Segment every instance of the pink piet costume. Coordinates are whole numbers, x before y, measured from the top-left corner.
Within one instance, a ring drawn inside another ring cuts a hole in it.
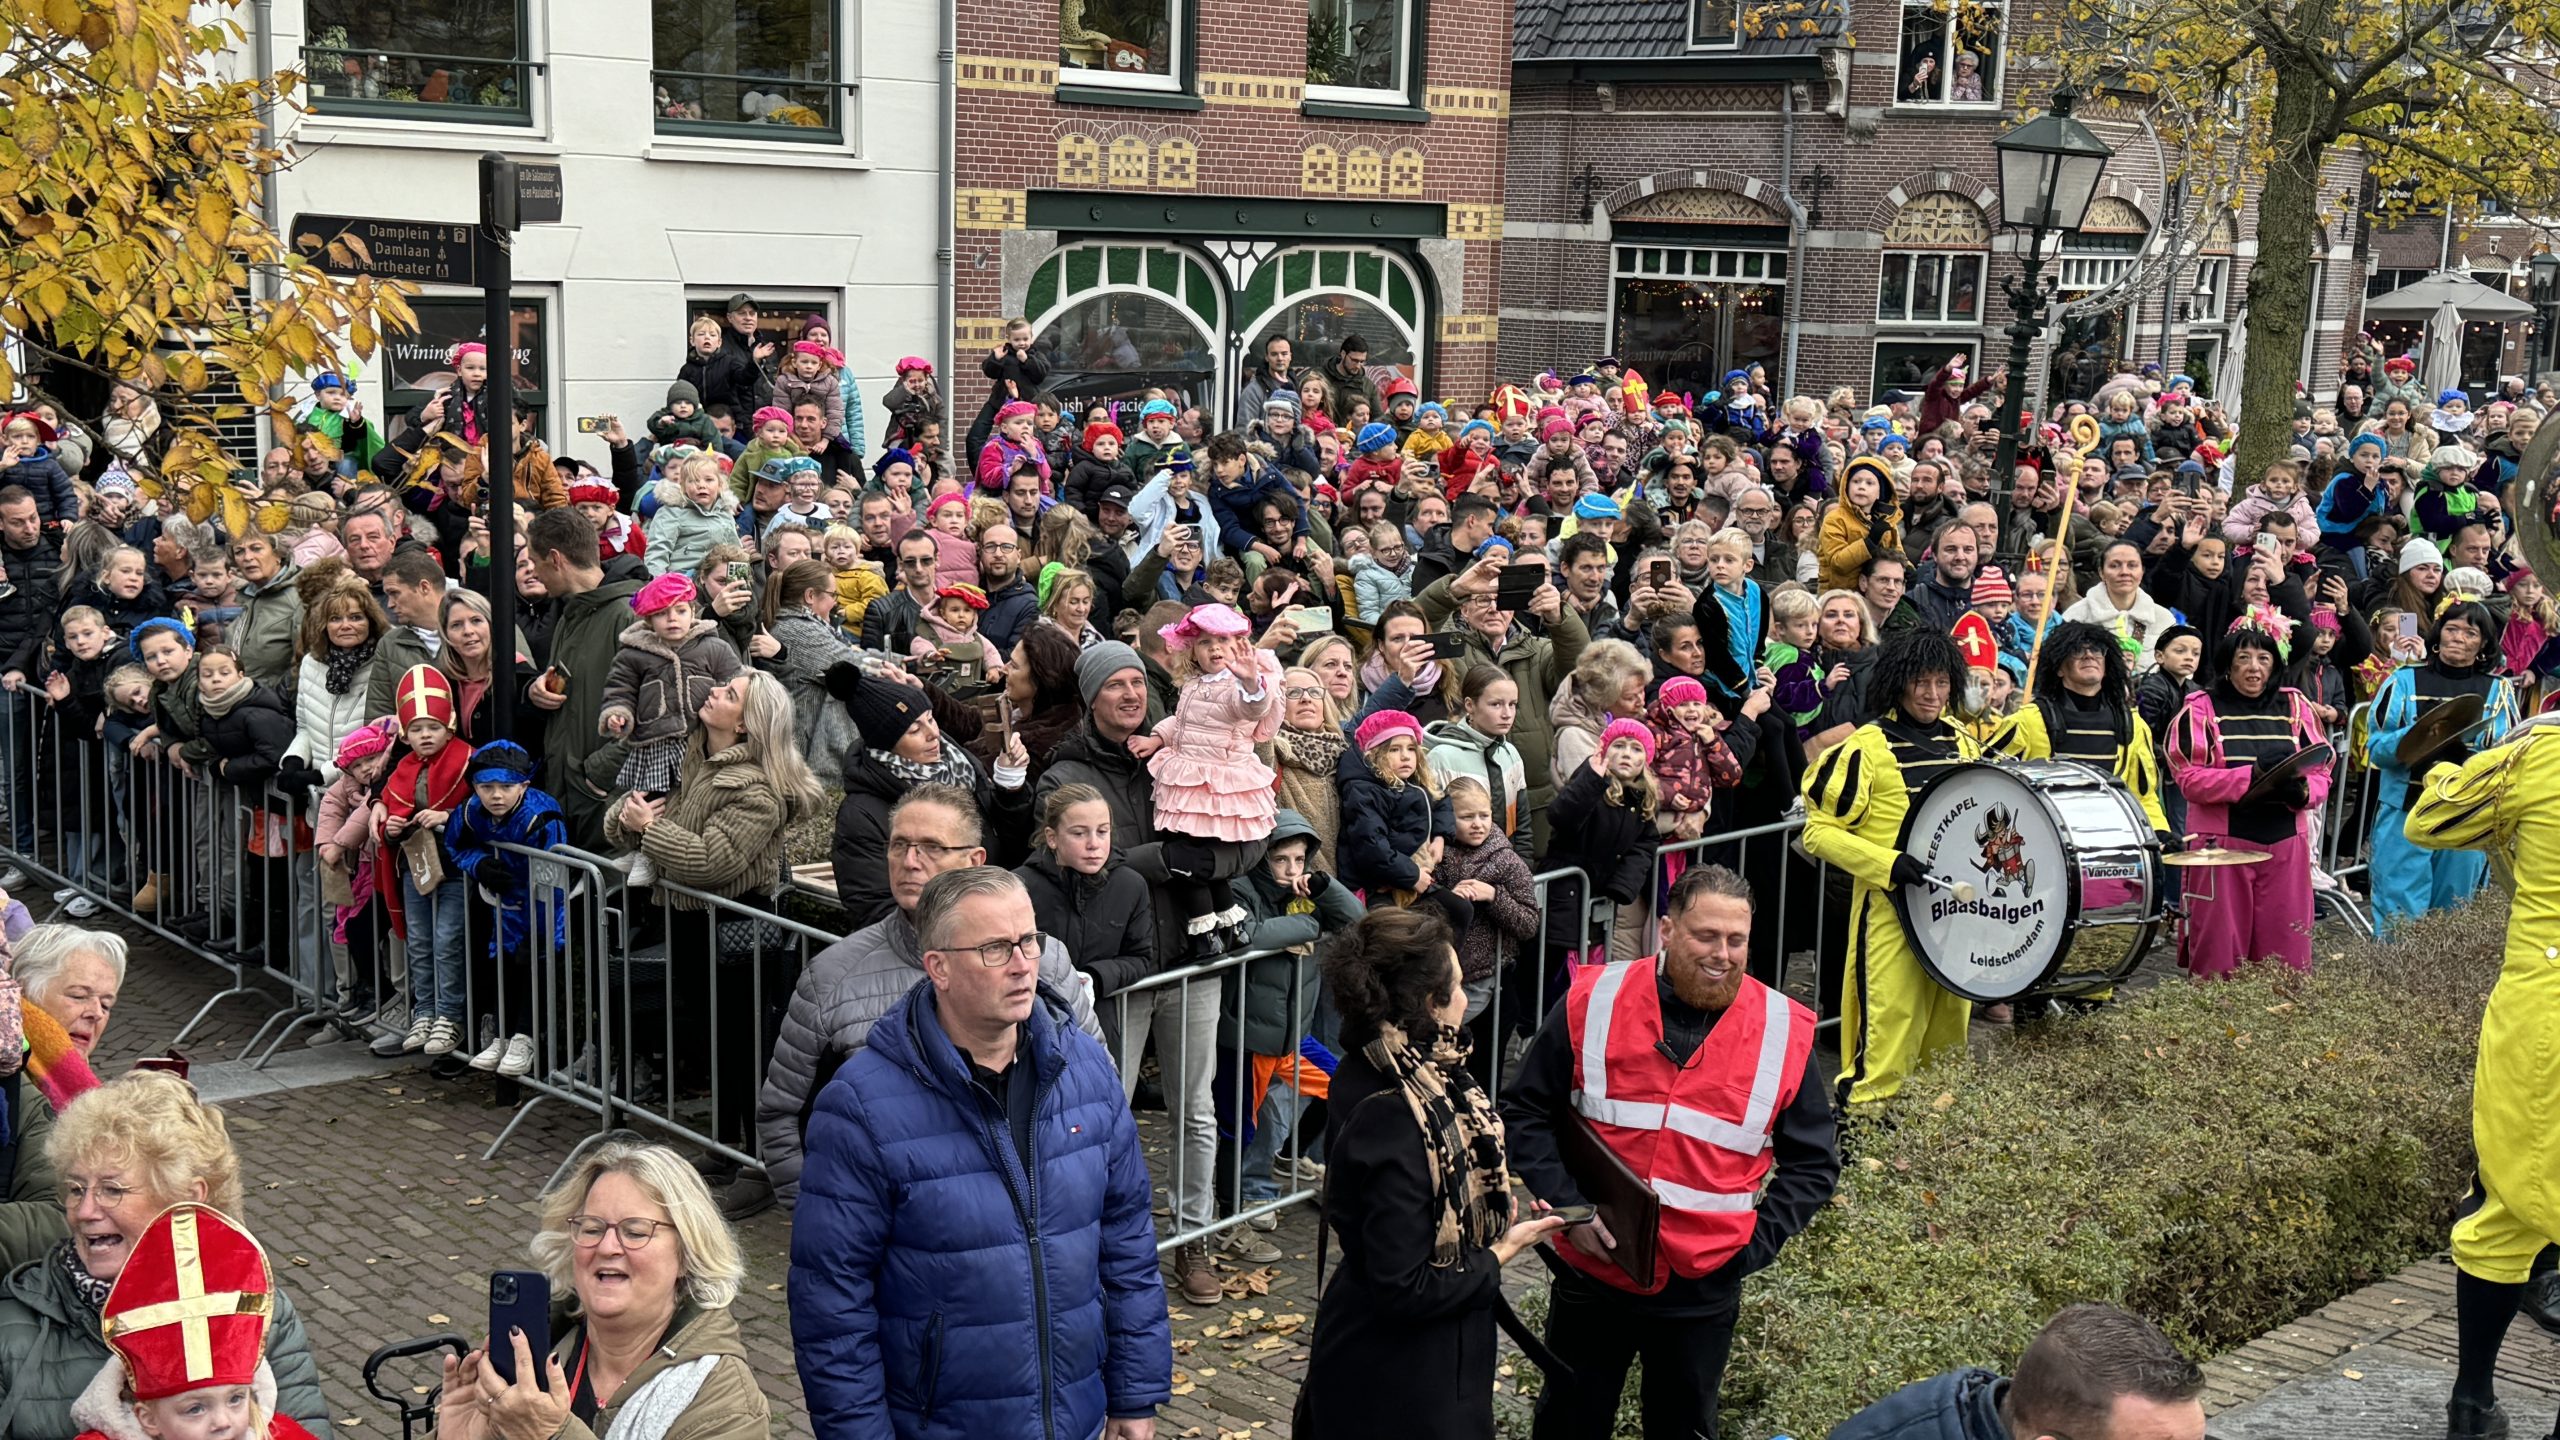
[[[2167,748],[2170,770],[2187,803],[2193,845],[2265,851],[2269,861],[2187,872],[2185,891],[2189,920],[2180,960],[2197,979],[2226,977],[2247,960],[2276,959],[2301,972],[2311,969],[2314,908],[2311,875],[2314,825],[2332,782],[2328,766],[2309,769],[2300,792],[2283,800],[2240,803],[2262,767],[2324,740],[2323,730],[2299,691],[2272,684],[2256,699],[2238,696],[2225,682],[2194,692],[2171,722]]]

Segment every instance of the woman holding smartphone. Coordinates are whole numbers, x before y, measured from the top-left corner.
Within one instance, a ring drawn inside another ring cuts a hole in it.
[[[1509,1315],[1500,1285],[1503,1266],[1565,1227],[1556,1215],[1523,1221],[1509,1186],[1503,1127],[1490,1096],[1467,1070],[1466,999],[1450,928],[1434,909],[1373,910],[1336,940],[1324,960],[1325,985],[1341,1015],[1342,1062],[1331,1080],[1324,1221],[1343,1254],[1316,1331],[1293,1427],[1297,1433],[1341,1440],[1392,1436],[1399,1440],[1490,1440],[1498,1321]]]

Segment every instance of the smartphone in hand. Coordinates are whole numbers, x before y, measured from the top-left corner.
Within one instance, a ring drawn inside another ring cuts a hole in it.
[[[547,1359],[551,1342],[549,1331],[550,1281],[541,1271],[507,1270],[492,1273],[489,1280],[488,1364],[505,1383],[515,1384],[517,1373],[511,1333],[521,1329],[537,1372],[534,1378],[538,1386],[547,1379]]]

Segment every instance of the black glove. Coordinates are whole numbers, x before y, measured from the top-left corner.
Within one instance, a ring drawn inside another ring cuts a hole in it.
[[[2296,775],[2281,783],[2275,796],[2282,805],[2295,810],[2307,809],[2310,804],[2308,777]]]
[[[1879,510],[1878,514],[1870,520],[1868,528],[1868,540],[1871,546],[1881,546],[1891,530],[1890,520]]]
[[[1928,875],[1926,868],[1913,856],[1906,854],[1897,854],[1893,862],[1891,873],[1892,883],[1899,888],[1922,884]]]
[[[2261,754],[2250,762],[2253,784],[2262,779],[2271,771],[2289,759],[2290,755]]]
[[[1318,871],[1309,871],[1304,878],[1306,897],[1312,900],[1323,895],[1332,883],[1332,877],[1324,872]]]

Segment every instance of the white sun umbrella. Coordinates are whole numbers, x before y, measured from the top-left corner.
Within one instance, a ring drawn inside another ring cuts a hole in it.
[[[2434,396],[2461,387],[2463,316],[2455,304],[2448,300],[2434,311],[2427,324],[2420,383],[2427,399],[2415,420],[2424,424],[2424,412],[2432,406]]]

